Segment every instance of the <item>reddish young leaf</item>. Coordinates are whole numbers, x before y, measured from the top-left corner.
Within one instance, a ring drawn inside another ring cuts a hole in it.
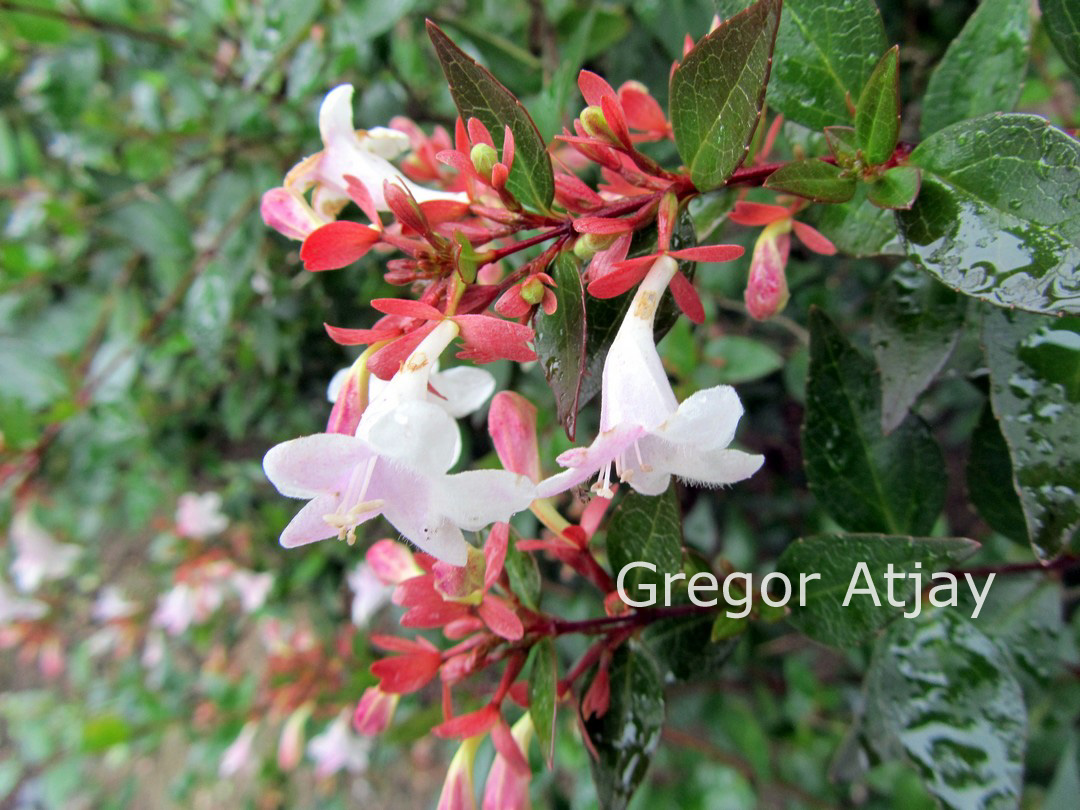
[[[700,298],[692,283],[679,271],[674,276],[670,282],[669,287],[676,303],[682,312],[695,324],[702,324],[705,319],[705,312]]]

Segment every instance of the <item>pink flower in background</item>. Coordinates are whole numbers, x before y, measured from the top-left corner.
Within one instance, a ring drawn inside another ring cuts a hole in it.
[[[180,496],[175,517],[177,535],[195,539],[203,539],[221,532],[228,526],[228,518],[220,511],[223,501],[221,495],[216,492],[199,493],[189,492]]]
[[[138,611],[138,604],[126,598],[118,586],[109,584],[102,588],[92,609],[91,616],[97,622],[105,623],[129,618]]]
[[[17,588],[24,593],[31,593],[37,590],[43,582],[60,579],[69,575],[82,551],[79,546],[59,542],[36,522],[28,510],[24,509],[16,513],[10,528],[9,539],[14,547],[15,557],[11,565],[11,573]]]
[[[283,771],[290,771],[298,765],[303,755],[305,738],[304,734],[305,726],[313,710],[312,704],[305,704],[292,712],[283,725],[279,740],[277,755],[277,765]]]
[[[383,582],[366,560],[361,560],[352,571],[347,574],[348,585],[353,594],[351,605],[351,622],[358,627],[365,627],[377,611],[390,602],[394,587]]]
[[[418,564],[412,552],[403,544],[390,539],[378,540],[368,548],[365,557],[369,565],[382,584],[387,585],[398,585],[402,582],[413,577],[422,575],[424,571]]]
[[[341,712],[324,731],[310,740],[307,746],[307,754],[316,764],[315,775],[320,779],[326,778],[342,770],[346,770],[351,773],[360,773],[368,769],[371,741],[364,737],[358,736],[350,729],[349,714],[347,710]]]
[[[0,628],[14,622],[35,620],[44,616],[48,611],[48,605],[36,599],[21,597],[17,594],[4,582],[0,580]]]
[[[602,376],[600,433],[589,447],[572,449],[558,456],[558,462],[569,469],[541,482],[537,491],[542,498],[557,494],[600,472],[601,476],[594,488],[601,497],[612,497],[611,470],[613,464],[617,476],[643,495],[659,495],[667,489],[672,475],[697,483],[714,486],[736,482],[752,475],[763,464],[764,457],[728,449],[743,409],[733,387],[719,386],[697,392],[680,404],[676,400],[654,343],[653,324],[659,300],[677,269],[676,260],[666,255],[657,259],[639,287],[607,355]]]
[[[254,765],[253,745],[258,726],[257,721],[249,721],[243,727],[236,739],[228,746],[223,755],[219,765],[218,773],[221,778],[230,778]]]
[[[261,608],[265,602],[274,581],[273,575],[268,572],[257,573],[246,569],[235,569],[228,580],[234,591],[241,601],[242,610],[246,613],[251,613]]]
[[[378,686],[367,687],[359,702],[353,716],[353,728],[360,735],[373,736],[381,733],[390,726],[401,695],[385,692]]]

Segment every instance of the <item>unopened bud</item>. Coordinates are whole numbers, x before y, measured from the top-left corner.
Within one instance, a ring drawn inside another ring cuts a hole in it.
[[[470,159],[476,172],[483,178],[490,178],[493,169],[498,160],[498,154],[492,146],[484,143],[478,143],[472,147],[470,154]]]
[[[599,105],[592,105],[582,111],[580,118],[583,128],[588,135],[615,143],[617,139],[607,121],[602,109]]]
[[[535,276],[528,278],[521,286],[520,291],[521,298],[531,305],[537,305],[541,303],[545,294],[545,288],[543,282]]]
[[[754,319],[765,320],[782,311],[788,302],[789,294],[785,270],[790,240],[789,233],[775,233],[770,226],[765,229],[759,237],[755,246],[747,285],[744,297],[748,312]]]

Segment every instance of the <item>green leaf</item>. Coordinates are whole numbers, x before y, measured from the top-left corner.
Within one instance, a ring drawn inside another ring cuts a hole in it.
[[[827,145],[839,165],[849,167],[855,163],[857,156],[857,149],[854,128],[846,126],[831,126],[824,129]]]
[[[572,253],[562,252],[557,257],[551,269],[557,303],[557,310],[550,315],[538,310],[534,320],[536,335],[534,346],[546,379],[554,394],[559,421],[564,425],[568,436],[573,439],[576,433],[576,421],[586,369],[586,330],[589,320],[586,308],[586,299],[577,258]]]
[[[859,149],[864,153],[865,161],[870,165],[882,164],[890,158],[898,141],[900,112],[898,76],[899,64],[899,48],[895,45],[883,56],[863,89],[858,101],[855,120],[856,142]]]
[[[897,230],[895,217],[892,212],[875,206],[867,200],[867,184],[859,184],[852,200],[846,203],[822,206],[812,206],[800,216],[818,229],[844,254],[857,257],[885,255],[904,255],[904,248]]]
[[[682,533],[681,514],[673,485],[664,494],[657,496],[645,496],[628,489],[611,516],[606,535],[607,553],[615,575],[631,562],[647,562],[656,566],[656,573],[640,568],[629,571],[625,579],[625,591],[633,597],[638,599],[638,588],[645,583],[662,582],[665,573],[677,574],[682,568]]]
[[[428,20],[427,29],[461,117],[465,120],[475,117],[488,128],[497,148],[501,153],[505,126],[509,126],[514,136],[515,158],[506,187],[523,203],[541,211],[548,210],[554,195],[554,176],[546,145],[530,116],[515,96],[490,73],[457,47],[437,25]]]
[[[895,269],[877,294],[871,332],[871,339],[882,382],[882,432],[889,434],[902,422],[920,394],[930,385],[944,366],[955,346],[964,322],[966,300],[933,279],[910,263],[905,262]]]
[[[915,581],[906,575],[916,573],[923,577],[920,583],[929,583],[929,575],[971,555],[979,544],[964,538],[928,538],[875,534],[822,534],[796,540],[786,548],[777,563],[777,569],[792,581],[794,598],[789,602],[790,613],[788,620],[803,633],[818,641],[840,647],[852,646],[867,640],[889,623],[912,611],[918,595]],[[908,603],[904,608],[889,604],[886,575],[889,566],[905,577],[897,582],[892,592],[896,601]],[[856,567],[865,562],[878,596],[879,606],[865,589],[868,585],[866,579]],[[800,604],[800,574],[821,574],[821,580],[807,581],[805,605]],[[860,592],[853,593],[847,607],[843,603],[854,581]]]
[[[699,372],[710,371],[708,384],[737,384],[763,378],[784,367],[784,359],[777,351],[764,342],[741,336],[733,335],[711,339],[706,345],[704,351],[704,358],[711,366],[699,368]]]
[[[841,167],[816,159],[792,161],[774,172],[766,179],[764,186],[769,189],[792,194],[818,202],[839,203],[852,199],[856,186],[855,177],[846,173]]]
[[[1025,575],[996,576],[992,584],[993,598],[986,600],[978,617],[970,621],[997,644],[1012,661],[1014,671],[1030,682],[1042,685],[1061,667],[1062,658],[1059,646],[1064,631],[1062,585],[1039,572]],[[970,616],[974,605],[969,588],[962,591],[959,613],[964,616]],[[976,580],[980,592],[984,591],[986,577]]]
[[[1029,0],[982,0],[959,34],[950,44],[944,56],[933,72],[922,100],[922,117],[920,129],[923,138],[940,129],[963,120],[994,112],[1012,110],[1018,100],[1026,74],[1031,34],[1031,12]]]
[[[942,610],[915,620],[896,622],[877,646],[866,681],[867,715],[866,738],[883,760],[906,759],[918,770],[927,788],[947,809],[964,810],[975,807],[1017,807],[1020,800],[1027,721],[1022,692],[1006,658],[994,643],[953,610]]]
[[[104,713],[87,719],[82,730],[82,741],[84,750],[91,753],[98,753],[131,739],[133,731],[129,723],[120,715],[113,713]]]
[[[670,90],[670,115],[678,151],[698,189],[705,191],[720,187],[745,159],[763,106],[781,7],[781,0],[760,0],[754,5],[724,22],[696,45],[672,74]]]
[[[1028,540],[1025,518],[1013,479],[1009,450],[989,400],[983,407],[979,421],[972,435],[966,475],[969,498],[983,519],[996,531],[1011,539],[1027,544]]]
[[[881,16],[873,0],[851,0],[841,3],[829,3],[818,0],[785,0],[779,29],[767,99],[769,106],[791,121],[816,130],[829,126],[850,124],[847,99],[856,100],[887,44]]]
[[[718,643],[713,640],[713,627],[717,617],[711,611],[696,615],[663,619],[652,624],[646,629],[645,640],[660,662],[667,666],[674,678],[681,681],[704,679],[714,677],[717,670],[729,658],[735,647],[735,643]]]
[[[746,631],[749,625],[749,623],[746,617],[738,618],[728,616],[726,611],[716,616],[712,626],[710,637],[710,641],[714,643],[734,638]]]
[[[896,166],[887,170],[884,174],[868,185],[868,198],[871,203],[880,208],[895,210],[906,210],[911,208],[917,198],[921,183],[921,173],[918,168],[910,166]]]
[[[1043,15],[1044,28],[1064,61],[1075,76],[1080,77],[1080,14],[1077,14],[1073,0],[1040,0],[1039,5]]]
[[[532,610],[538,610],[541,593],[541,577],[537,563],[533,555],[518,549],[516,545],[516,540],[512,540],[508,545],[504,566],[509,579],[510,588],[526,607]]]
[[[626,808],[634,792],[644,777],[653,754],[659,744],[664,718],[665,704],[661,676],[650,657],[624,645],[615,652],[610,669],[610,704],[607,712],[600,718],[592,717],[584,725],[597,757],[590,760],[600,807],[604,810],[622,810]]]
[[[554,752],[557,676],[557,663],[556,652],[553,641],[550,637],[544,637],[534,645],[529,656],[531,664],[528,686],[529,710],[537,736],[538,742],[548,767],[552,767]]]
[[[923,169],[923,186],[913,209],[897,215],[909,254],[937,278],[960,292],[999,305],[1039,312],[1075,311],[1080,305],[1080,184],[1080,144],[1038,116],[997,114],[956,124],[929,137],[910,155],[910,163]]]
[[[982,338],[990,374],[990,398],[1012,459],[1013,475],[1033,549],[1042,561],[1052,559],[1062,552],[1080,528],[1080,411],[1077,406],[1076,377],[1077,359],[1080,355],[1080,318],[1052,319],[987,307],[983,319]]]
[[[811,357],[807,389],[807,407],[802,436],[806,471],[811,491],[841,525],[852,531],[928,535],[943,505],[946,481],[941,451],[924,423],[912,414],[887,437],[881,430],[881,389],[873,364],[851,345],[824,313],[815,308],[810,313]]]

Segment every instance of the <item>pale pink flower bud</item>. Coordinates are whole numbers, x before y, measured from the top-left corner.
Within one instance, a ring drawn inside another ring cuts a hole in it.
[[[790,244],[790,234],[786,231],[780,232],[771,225],[763,230],[756,243],[752,258],[749,276],[744,298],[750,316],[759,320],[766,320],[784,309],[789,299],[785,270]],[[790,220],[774,224],[790,227]]]
[[[224,778],[232,777],[250,765],[253,760],[253,744],[258,727],[256,721],[249,721],[244,726],[237,737],[226,749],[221,758],[218,771],[219,777]]]
[[[330,390],[333,394],[332,399],[334,403],[325,432],[354,435],[359,424],[366,403],[361,395],[360,378],[361,368],[356,364],[335,376],[330,385]]]
[[[304,735],[305,725],[312,711],[312,705],[305,704],[293,712],[288,718],[282,728],[278,746],[277,759],[278,767],[283,771],[289,771],[296,767],[303,755],[305,739]]]
[[[38,661],[41,674],[48,679],[58,678],[66,669],[66,659],[63,648],[58,637],[52,636],[42,643],[39,650],[39,657]]]
[[[488,418],[488,428],[498,456],[506,470],[525,475],[535,482],[540,480],[541,474],[536,429],[536,407],[521,395],[510,391],[502,391],[495,395],[491,403]]]
[[[328,221],[314,213],[315,212],[299,193],[283,187],[276,187],[265,192],[261,200],[260,213],[266,224],[288,238],[296,240],[303,240],[314,230]]]
[[[531,806],[529,791],[531,772],[526,768],[517,767],[507,758],[501,754],[497,754],[487,777],[482,804],[482,810],[530,810]],[[526,712],[514,725],[511,731],[513,742],[519,749],[523,758],[527,752],[529,743],[534,733],[534,729],[530,714]]]
[[[378,686],[372,686],[365,690],[358,704],[353,717],[353,729],[359,734],[367,736],[373,736],[381,733],[387,729],[391,723],[401,695],[383,692]]]
[[[476,752],[482,739],[481,734],[464,740],[452,760],[446,776],[437,806],[437,810],[477,810],[474,792],[473,772]]]
[[[420,575],[424,573],[416,562],[412,552],[403,544],[390,539],[382,539],[373,544],[366,552],[366,559],[372,570],[382,583],[388,585],[397,585],[406,580]]]

